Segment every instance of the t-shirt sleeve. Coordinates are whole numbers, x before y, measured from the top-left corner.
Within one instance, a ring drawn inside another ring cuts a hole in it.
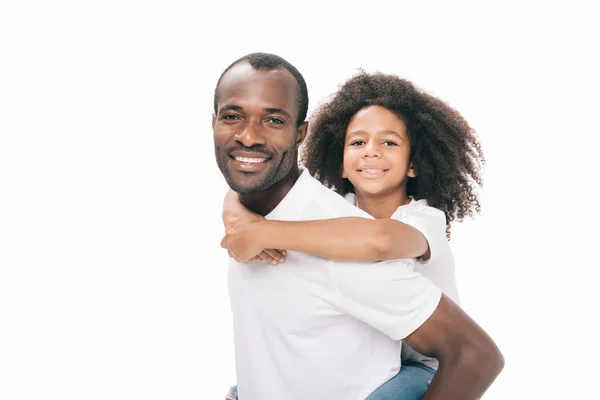
[[[446,222],[445,215],[442,211],[435,208],[427,206],[412,214],[397,219],[402,222],[412,226],[421,232],[428,242],[430,253],[430,257],[425,261],[417,260],[421,266],[427,266],[434,260],[441,258],[447,245],[446,232]]]
[[[393,260],[373,264],[348,262],[331,262],[329,267],[340,310],[384,333],[394,340],[401,340],[413,332],[427,320],[438,306],[441,296],[441,291],[429,280],[420,274],[414,271],[414,260]]]

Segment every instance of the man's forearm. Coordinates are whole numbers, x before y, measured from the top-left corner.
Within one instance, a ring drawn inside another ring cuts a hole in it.
[[[439,367],[430,385],[422,400],[461,400],[480,399],[502,370],[504,365],[504,359],[499,351],[495,351],[491,353],[485,353],[474,349],[463,351],[461,355],[453,362],[445,362],[441,360]]]
[[[500,351],[489,335],[466,314],[454,301],[442,294],[438,306],[429,319],[412,333],[402,340],[420,353],[438,359],[440,364],[438,369],[427,391],[422,400],[464,400],[479,399],[493,382],[504,366],[504,360]]]

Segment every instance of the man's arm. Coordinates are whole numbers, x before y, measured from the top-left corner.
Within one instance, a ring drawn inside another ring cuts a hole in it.
[[[403,340],[417,352],[439,359],[439,368],[423,400],[479,399],[503,368],[504,360],[497,347],[487,334],[456,304],[446,296],[430,281],[414,270],[414,260],[395,260],[372,264],[366,269],[364,263],[331,262],[328,266],[331,278],[336,291],[337,304],[340,310],[384,333],[394,340]]]
[[[439,362],[439,368],[422,400],[429,400],[442,399],[446,400],[459,399],[479,399],[489,387],[504,367],[504,358],[495,344],[483,329],[478,325],[456,304],[443,294],[441,299],[436,309],[426,322],[403,340],[415,350],[425,355],[437,358]]]

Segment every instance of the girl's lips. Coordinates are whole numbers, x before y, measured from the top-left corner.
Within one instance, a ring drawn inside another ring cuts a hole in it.
[[[375,179],[379,178],[385,174],[388,170],[387,169],[373,168],[364,168],[357,170],[359,174],[359,175],[367,179]]]

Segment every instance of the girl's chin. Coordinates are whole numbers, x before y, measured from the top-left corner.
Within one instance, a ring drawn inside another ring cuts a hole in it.
[[[370,187],[356,188],[355,186],[355,192],[357,196],[367,197],[369,198],[373,197],[373,198],[377,197],[377,198],[388,195],[394,193],[395,189],[382,188]]]

